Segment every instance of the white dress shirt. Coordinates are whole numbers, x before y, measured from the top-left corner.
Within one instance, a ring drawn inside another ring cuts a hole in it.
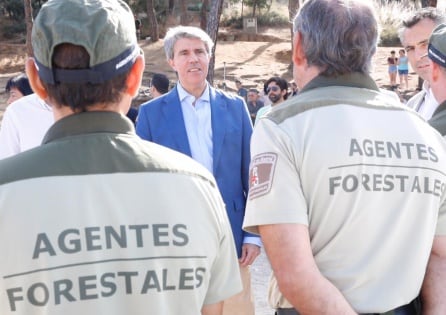
[[[209,86],[207,85],[202,95],[197,99],[189,93],[178,83],[177,87],[180,100],[186,130],[192,157],[195,160],[204,166],[213,174],[213,153],[212,130],[212,124],[209,91]]]
[[[40,145],[47,131],[54,121],[52,108],[48,105],[35,94],[31,94],[23,97],[10,104],[6,109],[1,123],[0,134],[0,159],[11,156]]]
[[[439,104],[435,98],[428,82],[424,80],[422,90],[414,96],[408,101],[407,106],[413,109],[419,113],[425,120],[429,120],[437,108]]]
[[[213,174],[213,153],[212,130],[212,122],[209,89],[208,83],[203,93],[198,99],[188,93],[178,82],[177,87],[183,115],[184,122],[191,151],[192,158],[204,166]],[[248,236],[244,238],[244,243],[254,244],[260,247],[262,246],[261,238]]]

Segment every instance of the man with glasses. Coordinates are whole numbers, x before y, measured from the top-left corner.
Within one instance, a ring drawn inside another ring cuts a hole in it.
[[[439,103],[435,98],[430,87],[429,78],[431,70],[430,62],[426,56],[429,37],[435,27],[440,24],[446,21],[445,16],[439,11],[432,7],[421,9],[407,19],[402,22],[403,27],[399,31],[400,40],[407,53],[408,58],[412,68],[424,81],[421,91],[408,100],[407,106],[417,111],[421,116],[427,120],[431,118]]]
[[[287,99],[288,95],[288,84],[286,80],[280,77],[272,77],[264,83],[264,92],[268,97],[271,102],[271,105],[265,106],[257,112],[257,116],[254,123],[257,123],[258,119],[267,114],[272,108],[272,107],[277,105],[281,103]]]

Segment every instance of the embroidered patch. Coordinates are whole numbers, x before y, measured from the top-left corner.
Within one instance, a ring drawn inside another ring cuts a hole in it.
[[[271,186],[276,163],[277,161],[277,154],[269,152],[257,155],[251,159],[250,174],[250,180],[249,199],[251,200],[260,196],[267,194],[271,190]]]

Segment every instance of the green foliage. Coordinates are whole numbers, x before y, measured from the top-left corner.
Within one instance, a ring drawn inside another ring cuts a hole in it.
[[[257,9],[265,9],[269,10],[271,7],[272,1],[270,0],[244,0],[244,5],[251,7],[255,7],[253,6],[255,5]]]
[[[268,11],[257,15],[257,27],[288,27],[290,23],[288,17],[274,11]],[[231,27],[237,29],[243,29],[243,19],[240,15],[240,13],[236,10],[232,11],[230,16],[224,15],[223,14],[220,20],[220,25],[226,27]]]
[[[124,0],[125,2],[129,4],[130,7],[135,14],[142,13],[146,13],[147,7],[147,0]],[[155,13],[156,11],[157,16],[161,15],[166,16],[167,6],[166,1],[160,0],[155,0],[154,3]]]
[[[400,46],[401,44],[398,35],[398,31],[401,26],[401,22],[404,16],[414,12],[415,8],[413,4],[409,3],[407,1],[386,3],[386,4],[381,3],[381,1],[376,1],[376,7],[380,26],[381,30],[380,39],[380,46]]]
[[[24,0],[0,0],[0,17],[1,21],[0,34],[0,38],[5,39],[19,39],[25,41],[26,31],[26,25],[24,7]],[[33,16],[35,17],[43,4],[47,1],[45,0],[32,0]]]
[[[274,11],[270,11],[270,12],[263,13],[257,16],[257,25],[263,27],[288,27],[290,24],[289,18],[278,13]]]
[[[222,15],[220,19],[220,26],[227,27],[231,27],[237,29],[242,29],[243,27],[243,18],[237,13],[234,14],[234,12],[229,16]]]
[[[24,23],[25,16],[24,9],[24,4],[23,0],[0,0],[0,17],[2,11],[6,17],[17,22]],[[41,8],[42,4],[46,2],[46,0],[32,0],[31,2],[33,9],[33,14],[35,18],[39,9]]]
[[[23,21],[25,16],[24,11],[24,5],[22,0],[3,0],[2,2],[1,0],[1,5],[4,9],[8,16],[15,21]]]
[[[25,41],[26,27],[25,23],[18,23],[14,21],[8,21],[10,22],[6,22],[2,23],[2,27],[0,29],[0,38],[8,39],[15,39],[22,38],[24,43]]]

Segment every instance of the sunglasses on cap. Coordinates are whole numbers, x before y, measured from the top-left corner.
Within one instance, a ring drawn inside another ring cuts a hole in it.
[[[280,87],[276,86],[270,86],[272,87],[268,87],[266,90],[267,94],[268,93],[271,91],[276,92],[280,90]]]

